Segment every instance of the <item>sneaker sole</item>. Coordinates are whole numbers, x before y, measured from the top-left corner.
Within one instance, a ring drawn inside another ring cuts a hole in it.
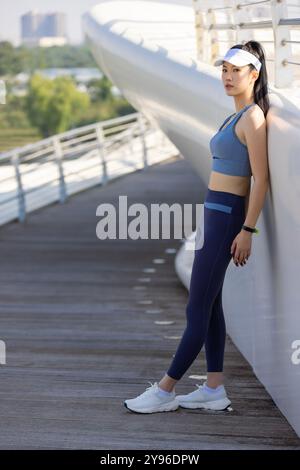
[[[124,405],[129,411],[137,413],[151,413],[169,411],[174,411],[178,409],[179,408],[179,404],[177,400],[176,402],[174,399],[174,401],[160,405],[162,406],[158,408],[139,409],[129,408],[129,407],[124,400]]]
[[[183,408],[194,409],[205,409],[220,410],[225,410],[231,403],[230,399],[225,398],[223,398],[225,399],[206,402],[183,402],[179,401],[179,406]]]

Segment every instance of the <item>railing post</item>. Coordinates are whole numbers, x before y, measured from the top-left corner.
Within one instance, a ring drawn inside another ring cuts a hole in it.
[[[59,200],[61,203],[65,202],[67,195],[66,187],[62,161],[63,163],[63,153],[60,141],[57,135],[53,137],[53,142],[55,157],[57,163],[59,175]]]
[[[232,7],[230,11],[229,18],[229,22],[237,26],[235,30],[234,41],[235,43],[239,43],[243,44],[247,42],[247,40],[251,39],[252,30],[240,28],[239,24],[250,22],[249,10],[243,7],[239,0],[233,0]]]
[[[217,40],[218,36],[218,32],[213,28],[216,24],[216,14],[213,9],[209,8],[205,18],[205,29],[206,33],[205,42],[206,40],[203,50],[203,57],[205,62],[210,63],[215,60],[219,53],[219,43]]]
[[[16,180],[17,182],[17,187],[18,209],[18,218],[20,222],[24,222],[26,217],[26,209],[25,196],[22,182],[22,178],[19,166],[19,155],[17,151],[16,151],[12,154],[11,159],[11,161],[14,167]]]
[[[211,35],[209,27],[209,15],[207,12],[203,12],[202,15],[203,35],[203,39],[202,37],[203,42],[202,47],[202,60],[203,62],[210,63],[211,59]]]
[[[286,61],[292,54],[290,43],[285,41],[291,41],[289,26],[279,24],[282,18],[288,18],[288,9],[285,0],[279,2],[278,0],[271,0],[271,12],[273,28],[274,46],[274,81],[275,87],[282,88],[286,88],[292,86],[293,77],[293,73],[290,65]]]
[[[98,144],[98,149],[101,161],[102,167],[102,184],[104,185],[107,183],[108,179],[107,164],[105,156],[104,146],[104,142],[105,138],[102,125],[97,123],[96,128],[96,136]]]
[[[220,45],[219,34],[219,30],[215,28],[212,28],[209,32],[210,41],[210,45],[208,49],[207,47],[207,52],[210,52],[210,56],[209,58],[211,62],[211,57],[215,58],[214,59],[214,61],[218,55],[219,57],[220,53]],[[217,22],[216,12],[213,10],[209,13],[210,23],[211,25],[216,26]]]
[[[142,144],[142,154],[144,169],[148,168],[148,158],[147,160],[148,154],[147,147],[145,137],[145,126],[143,121],[143,117],[142,113],[139,113],[138,118],[138,122],[140,131],[140,135]]]
[[[193,0],[194,14],[195,38],[196,36],[196,52],[197,60],[203,60],[203,56],[204,50],[203,46],[204,42],[204,38],[206,33],[204,26],[203,18],[203,14],[200,8],[199,0]]]
[[[130,129],[130,133],[128,139],[128,144],[130,151],[131,155],[135,154],[134,153],[134,137],[135,139],[134,135],[135,131],[134,127],[131,127]]]

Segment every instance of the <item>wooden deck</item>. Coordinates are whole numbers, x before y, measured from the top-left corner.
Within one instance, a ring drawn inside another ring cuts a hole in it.
[[[100,203],[109,202],[118,206],[118,195],[128,195],[128,206],[134,202],[153,203],[201,203],[205,192],[189,164],[178,157],[140,172],[125,176],[104,187],[98,187],[74,196],[63,205],[56,204],[31,214],[25,224],[13,223],[0,227],[1,327],[0,339],[6,342],[6,365],[0,365],[1,449],[266,449],[300,449],[300,440],[253,373],[251,367],[227,337],[225,357],[225,384],[232,402],[233,412],[215,412],[179,409],[170,413],[133,414],[124,407],[123,400],[143,392],[150,382],[159,381],[169,364],[180,340],[163,336],[180,336],[185,326],[185,309],[188,293],[178,280],[174,268],[174,253],[166,253],[166,248],[180,248],[179,240],[114,240],[100,241],[96,236],[96,208]],[[189,378],[193,374],[205,375],[205,354],[202,350],[199,357],[176,386],[176,393],[188,393],[200,380]],[[164,258],[165,264],[153,264],[154,258]],[[158,320],[173,320],[173,324],[156,324]],[[144,268],[156,268],[156,273],[144,273]]]

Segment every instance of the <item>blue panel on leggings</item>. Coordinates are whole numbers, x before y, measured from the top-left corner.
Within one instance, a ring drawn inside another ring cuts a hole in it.
[[[219,210],[227,213],[231,213],[233,207],[218,203],[214,203],[206,201],[204,203],[204,206],[208,208],[213,209]]]

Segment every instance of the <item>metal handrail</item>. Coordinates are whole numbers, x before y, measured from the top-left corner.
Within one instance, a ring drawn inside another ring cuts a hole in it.
[[[206,7],[201,0],[193,0],[193,4],[195,15],[196,43],[197,55],[198,59],[212,64],[217,57],[222,56],[220,52],[220,45],[225,42],[228,43],[233,42],[232,35],[234,33],[234,43],[244,43],[253,38],[253,32],[251,38],[247,36],[247,31],[259,30],[263,29],[273,33],[273,40],[263,39],[259,39],[259,42],[268,45],[272,43],[274,47],[273,58],[267,56],[266,61],[274,64],[274,85],[279,88],[283,88],[290,87],[295,79],[293,70],[290,65],[300,66],[300,62],[292,59],[292,54],[291,45],[295,45],[300,44],[300,41],[290,38],[293,29],[299,29],[300,23],[300,17],[287,18],[287,8],[290,6],[294,8],[300,5],[291,5],[287,0],[260,0],[242,3],[236,0],[232,0],[232,4],[215,7]],[[249,11],[252,7],[252,18],[254,7],[265,5],[270,7],[270,19],[251,21]],[[222,10],[227,16],[230,21],[222,23],[218,22],[217,13]],[[222,31],[232,34],[227,40],[219,40],[218,33]]]
[[[176,154],[176,148],[158,128],[154,128],[146,117],[141,112],[135,112],[127,115],[88,125],[49,137],[40,141],[0,153],[0,224],[16,219],[21,222],[25,221],[27,213],[34,209],[56,201],[63,203],[72,194],[85,188],[100,184],[106,184],[109,180],[126,172],[138,169],[146,169],[149,164],[150,139],[157,154],[161,153],[159,158],[164,159]],[[39,201],[43,198],[44,202]]]

